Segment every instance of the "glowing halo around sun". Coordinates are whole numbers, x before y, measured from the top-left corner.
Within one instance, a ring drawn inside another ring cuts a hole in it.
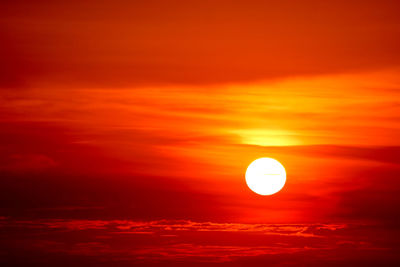
[[[281,163],[276,160],[272,158],[260,158],[253,161],[248,167],[245,176],[248,187],[254,192],[261,195],[270,195],[274,194],[278,192],[282,189],[285,184],[286,180],[286,173],[285,169]]]

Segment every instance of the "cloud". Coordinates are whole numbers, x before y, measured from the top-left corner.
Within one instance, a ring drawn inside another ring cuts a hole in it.
[[[0,165],[0,170],[7,170],[27,172],[28,171],[38,171],[50,168],[57,166],[57,163],[51,158],[45,155],[41,154],[12,154],[7,161]]]
[[[399,157],[400,159],[400,146],[355,146],[347,145],[349,146],[337,145],[306,145],[304,146],[300,145],[298,146],[268,147],[269,146],[264,147],[260,146],[256,149],[268,151],[271,153],[285,153],[297,155],[305,157],[327,158],[350,159],[348,160],[376,162],[384,163],[396,165],[400,164]]]
[[[177,232],[187,231],[192,232],[234,232],[247,233],[245,232],[267,235],[276,235],[302,237],[319,237],[318,235],[314,235],[313,232],[319,230],[325,230],[336,231],[347,227],[347,224],[253,224],[231,223],[196,222],[185,220],[170,220],[148,221],[114,220],[60,220],[55,219],[51,220],[19,221],[14,221],[15,224],[25,227],[38,227],[63,230],[85,230],[106,229],[115,233],[128,234],[156,233],[164,235],[168,235]]]
[[[236,263],[248,260],[257,260],[264,263],[263,257],[277,260],[284,256],[290,262],[294,263],[299,258],[311,251],[317,255],[320,260],[336,260],[340,259],[355,260],[371,255],[390,256],[393,251],[392,239],[382,240],[374,234],[387,234],[388,230],[377,225],[348,223],[336,224],[317,223],[311,224],[257,224],[202,222],[183,220],[136,221],[126,220],[28,220],[24,221],[6,218],[4,223],[0,225],[1,229],[7,232],[6,238],[13,241],[12,248],[30,252],[25,255],[40,255],[44,253],[48,255],[47,261],[56,255],[60,261],[64,256],[85,258],[89,257],[93,260],[101,262],[122,262],[126,261],[144,264],[175,262],[220,263]],[[299,262],[307,263],[311,259],[303,259]],[[24,236],[17,235],[21,231],[25,232]],[[0,242],[0,246],[6,245]]]

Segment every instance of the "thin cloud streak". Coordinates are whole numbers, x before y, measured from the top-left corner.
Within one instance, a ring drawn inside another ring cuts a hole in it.
[[[196,222],[188,220],[165,220],[141,222],[142,221],[118,220],[59,220],[55,219],[51,220],[37,220],[33,221],[27,220],[16,220],[7,221],[7,217],[3,217],[3,226],[7,228],[11,226],[29,228],[45,228],[63,230],[83,230],[106,229],[115,233],[131,234],[140,233],[162,233],[168,235],[166,232],[195,231],[202,232],[248,232],[269,235],[278,235],[304,237],[320,237],[312,233],[315,230],[328,230],[333,231],[346,228],[348,224],[255,224],[233,223]]]

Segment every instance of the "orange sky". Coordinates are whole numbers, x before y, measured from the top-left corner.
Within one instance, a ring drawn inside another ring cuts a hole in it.
[[[400,4],[396,1],[247,1],[87,1],[57,3],[44,1],[3,1],[0,5],[0,175],[0,217],[22,219],[108,219],[206,221],[218,223],[362,223],[398,224],[400,157]],[[258,157],[274,157],[286,167],[287,183],[281,192],[268,198],[255,195],[245,185],[244,174],[248,164]]]
[[[399,137],[399,80],[396,70],[384,70],[375,72],[306,77],[288,78],[280,80],[218,85],[186,85],[105,89],[87,88],[60,88],[35,86],[19,90],[2,90],[3,123],[49,125],[59,127],[67,139],[63,145],[75,151],[65,154],[42,139],[39,144],[41,152],[32,151],[19,144],[10,148],[9,163],[4,164],[3,169],[32,168],[32,157],[43,157],[43,168],[64,167],[64,161],[79,160],[75,168],[80,172],[97,168],[96,160],[79,151],[96,149],[98,157],[104,156],[113,160],[101,159],[104,163],[95,172],[102,172],[102,167],[112,173],[114,181],[126,176],[134,180],[149,176],[163,177],[164,182],[177,181],[183,184],[178,189],[214,195],[230,218],[241,221],[302,221],[330,219],[341,212],[340,198],[337,194],[371,187],[377,177],[372,173],[365,179],[359,179],[360,172],[398,172],[399,168],[397,164]],[[245,187],[243,176],[247,165],[253,160],[263,156],[271,156],[280,160],[287,168],[288,182],[284,190],[270,201],[264,199],[258,204],[254,201],[255,195]],[[50,135],[56,140],[60,137],[34,127],[40,137]],[[320,207],[314,203],[314,198],[324,200],[327,206]],[[20,133],[24,139],[30,135],[31,128]],[[266,214],[262,212],[267,206],[275,210],[275,212]],[[377,185],[392,188],[391,182]]]

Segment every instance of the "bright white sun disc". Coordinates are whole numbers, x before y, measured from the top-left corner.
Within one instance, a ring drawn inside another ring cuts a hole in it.
[[[282,189],[286,181],[286,173],[285,169],[281,163],[274,159],[270,158],[259,158],[252,162],[248,167],[245,176],[248,187],[254,192],[261,195],[271,195],[276,193]]]

